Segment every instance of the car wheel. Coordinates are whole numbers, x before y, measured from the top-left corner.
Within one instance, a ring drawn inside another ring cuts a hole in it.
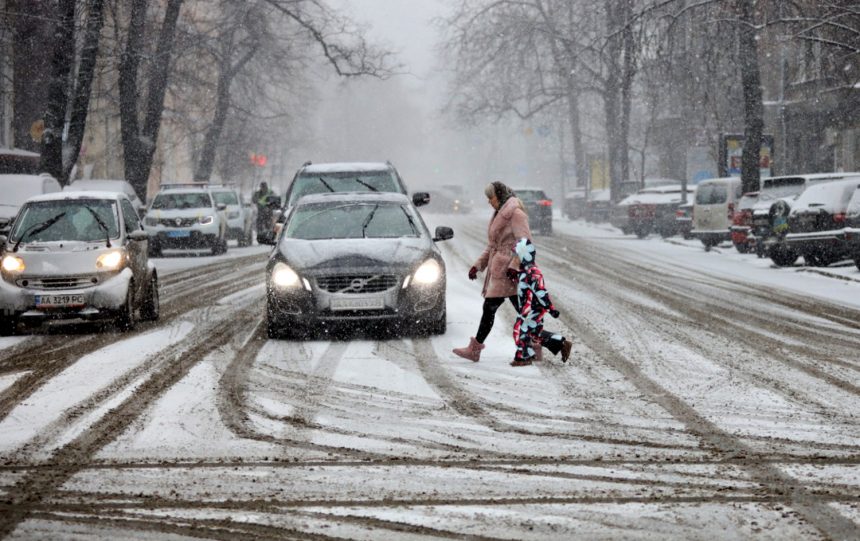
[[[0,320],[0,336],[8,336],[13,335],[16,329],[17,323],[14,318],[1,317]],[[860,265],[860,263],[857,264]]]
[[[778,266],[789,266],[794,264],[799,256],[797,253],[790,249],[780,245],[776,245],[769,250],[772,261]]]
[[[297,339],[306,337],[305,332],[294,318],[281,314],[273,304],[271,300],[267,300],[267,336],[271,339]]]
[[[121,309],[116,320],[116,326],[120,332],[127,332],[133,330],[135,326],[135,313],[133,299],[133,293],[134,285],[133,281],[130,281],[128,287],[124,305]]]
[[[153,274],[150,280],[149,286],[146,291],[143,303],[140,310],[141,320],[146,321],[153,321],[158,320],[160,313],[160,304],[159,297],[157,276]]]
[[[744,254],[748,253],[750,251],[749,244],[745,242],[743,243],[736,242],[734,245],[736,249],[739,253]]]

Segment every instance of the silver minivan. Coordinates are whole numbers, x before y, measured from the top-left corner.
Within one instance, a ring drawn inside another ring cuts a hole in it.
[[[733,216],[738,203],[742,196],[742,186],[740,177],[724,177],[700,181],[697,186],[693,209],[693,221],[692,236],[701,240],[707,250],[723,241],[731,238],[731,228]]]

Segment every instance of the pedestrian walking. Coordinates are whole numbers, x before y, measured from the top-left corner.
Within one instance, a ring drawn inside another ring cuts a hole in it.
[[[552,333],[544,334],[543,320],[547,312],[555,318],[559,318],[559,311],[555,308],[545,285],[543,275],[536,263],[536,250],[529,238],[523,237],[517,243],[514,250],[519,262],[517,277],[517,302],[519,310],[513,329],[513,335],[517,350],[510,366],[530,366],[534,360],[541,360],[542,346],[555,353],[562,352],[562,359],[565,363],[570,355],[571,343],[561,335]]]
[[[494,211],[488,227],[488,245],[469,270],[468,274],[469,280],[475,280],[479,271],[486,271],[482,291],[484,299],[481,318],[476,335],[472,337],[466,347],[453,349],[454,354],[475,362],[480,360],[481,351],[485,348],[484,342],[493,326],[497,310],[508,299],[519,314],[516,285],[511,278],[517,276],[519,264],[512,251],[518,239],[531,237],[527,215],[521,202],[514,195],[510,188],[503,183],[496,181],[485,186],[485,194]],[[547,347],[555,347],[556,342],[547,339]],[[570,341],[566,341],[566,351],[568,356],[570,351]],[[544,330],[542,334],[551,334]]]

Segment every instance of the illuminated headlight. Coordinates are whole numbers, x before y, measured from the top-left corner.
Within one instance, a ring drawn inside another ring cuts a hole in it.
[[[431,284],[437,282],[441,276],[442,269],[438,262],[434,259],[429,259],[422,264],[416,271],[414,275],[414,283],[421,284]]]
[[[273,268],[271,278],[274,285],[280,288],[286,288],[295,287],[300,285],[300,281],[299,277],[295,271],[285,264],[279,261]]]
[[[114,251],[108,252],[101,255],[97,258],[96,267],[100,270],[115,270],[121,267],[125,261],[125,255],[123,251],[116,250]]]
[[[232,211],[227,214],[228,219],[235,219],[239,217],[240,215],[238,211]]]
[[[214,220],[214,216],[208,215],[210,216],[204,216],[199,218],[199,223],[203,225],[213,224]]]
[[[6,255],[2,260],[1,266],[3,271],[11,273],[18,273],[23,272],[26,267],[24,261],[19,257],[10,255]]]
[[[158,225],[158,219],[154,217],[146,217],[144,221],[147,226],[154,226]]]

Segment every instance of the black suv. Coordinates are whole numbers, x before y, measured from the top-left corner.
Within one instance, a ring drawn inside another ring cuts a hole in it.
[[[406,187],[398,172],[390,162],[346,162],[313,164],[307,161],[296,173],[286,193],[283,204],[285,209],[291,208],[303,195],[332,192],[359,192],[357,191],[407,193]],[[431,200],[427,192],[415,192],[412,197],[412,201],[415,206],[425,205]]]
[[[803,256],[807,265],[825,266],[851,256],[847,228],[850,224],[848,220],[848,210],[853,198],[860,200],[860,176],[851,179],[810,186],[796,199],[788,220],[789,231],[785,239],[787,246],[795,252]]]
[[[526,188],[513,188],[514,195],[521,200],[525,207],[528,215],[530,228],[539,234],[550,235],[553,233],[552,219],[552,200],[548,198],[542,189]]]

